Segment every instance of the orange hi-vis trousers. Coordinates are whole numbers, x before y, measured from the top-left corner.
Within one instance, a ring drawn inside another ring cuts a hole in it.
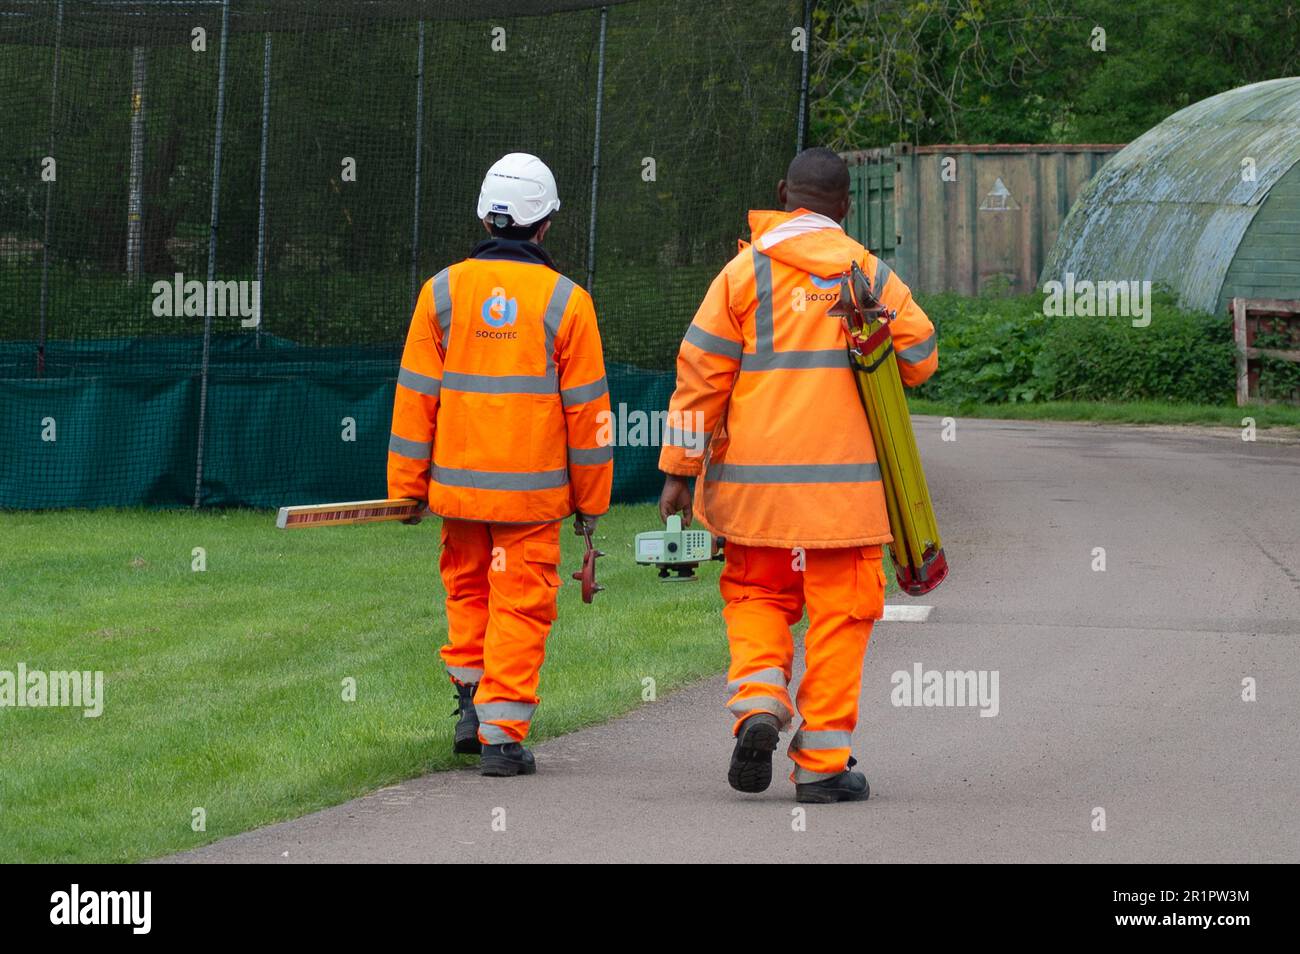
[[[536,524],[503,524],[443,519],[440,568],[447,595],[449,642],[440,652],[453,683],[479,684],[473,700],[480,723],[479,740],[486,745],[525,740],[539,699],[537,691],[547,635],[555,618],[560,576],[559,522]]]
[[[737,718],[733,731],[738,731],[742,720],[758,711],[772,713],[785,728],[797,710],[802,722],[790,741],[789,754],[795,764],[791,779],[796,782],[815,782],[844,771],[850,756],[852,731],[856,727],[863,661],[874,621],[883,615],[885,582],[879,545],[829,549],[812,549],[745,546],[727,542],[721,586],[731,657],[728,688],[733,694],[726,706]],[[801,620],[806,605],[810,619],[804,643],[806,668],[793,705],[788,691],[794,654],[791,626]]]

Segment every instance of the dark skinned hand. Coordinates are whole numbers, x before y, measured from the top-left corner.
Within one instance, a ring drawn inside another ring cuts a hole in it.
[[[681,513],[684,526],[691,526],[691,515],[692,495],[687,478],[675,475],[667,475],[659,503],[659,510],[661,517],[665,522],[670,515]]]

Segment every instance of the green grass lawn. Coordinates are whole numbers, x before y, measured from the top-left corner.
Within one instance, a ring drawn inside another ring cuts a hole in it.
[[[0,670],[103,670],[105,709],[97,719],[71,709],[0,709],[0,861],[129,861],[154,857],[327,806],[409,776],[472,762],[450,755],[453,695],[435,652],[446,632],[436,567],[438,521],[278,532],[270,512],[125,511],[0,513],[0,615]],[[633,533],[660,525],[651,505],[616,508],[601,524],[597,541],[610,555],[599,564],[607,591],[586,607],[568,575],[578,564],[580,543],[566,527],[560,617],[549,640],[534,740],[568,732],[642,705],[643,679],[653,678],[659,694],[726,667],[727,654],[716,583],[720,564],[705,565],[696,584],[659,584],[654,571],[631,562]],[[207,571],[191,571],[194,547],[206,549]],[[206,811],[206,832],[190,829],[195,807]],[[343,680],[356,679],[357,701],[343,701]]]
[[[1074,421],[1106,423],[1177,425],[1214,425],[1240,428],[1245,417],[1253,417],[1257,428],[1300,428],[1300,407],[1284,405],[1262,405],[1243,408],[1231,406],[1150,401],[1114,402],[1074,402],[1056,401],[1036,403],[964,403],[939,401],[910,397],[909,405],[913,414],[999,419]]]

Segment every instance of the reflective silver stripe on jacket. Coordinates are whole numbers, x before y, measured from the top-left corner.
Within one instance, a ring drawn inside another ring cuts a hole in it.
[[[420,442],[407,439],[394,433],[390,433],[389,451],[416,460],[423,461],[430,460],[432,453],[432,441]]]
[[[852,483],[880,481],[881,477],[878,462],[867,463],[778,465],[755,465],[720,463],[712,465],[706,470],[705,477],[706,482],[722,482],[740,484],[801,484],[824,483]]]
[[[779,686],[785,688],[788,684],[783,670],[779,668],[766,668],[728,682],[728,690],[734,693],[739,691],[745,684],[754,683]]]
[[[608,446],[588,449],[568,447],[568,459],[570,464],[589,465],[597,465],[606,463],[613,459],[613,448]]]
[[[760,354],[772,352],[774,336],[772,268],[771,259],[758,251],[756,247],[751,246],[757,299],[756,318],[756,334],[755,351]]]
[[[774,318],[772,264],[770,258],[753,248],[756,299],[755,326],[755,352],[741,354],[741,372],[756,372],[779,370],[826,369],[849,368],[846,348],[780,351],[774,350]]]
[[[554,287],[544,313],[543,320],[545,335],[546,363],[548,374],[554,374],[554,360],[555,340],[566,309],[576,284],[562,274]]]
[[[536,472],[503,472],[450,468],[434,465],[431,470],[432,478],[443,485],[463,488],[505,490],[541,490],[562,487],[568,483],[568,468]]]
[[[742,357],[743,349],[743,343],[721,337],[706,331],[692,323],[685,333],[684,340],[706,352],[733,359],[738,359]]]
[[[663,430],[663,445],[702,451],[711,439],[713,432],[698,432],[670,426],[665,426]]]
[[[877,267],[872,283],[872,292],[877,298],[882,300],[885,286],[889,278],[892,274],[892,271],[882,258],[877,258]]]
[[[452,317],[452,311],[449,281],[449,266],[436,274],[433,280],[433,292],[435,313],[442,333],[442,343],[444,354],[448,348]]]
[[[933,332],[928,338],[914,345],[896,352],[898,359],[910,364],[917,364],[931,355],[937,347],[936,337]]]
[[[445,372],[442,383],[443,388],[470,393],[501,394],[538,394],[553,393],[558,390],[558,380],[554,360],[555,340],[567,306],[576,284],[561,274],[553,289],[543,316],[546,371],[545,375],[486,375],[457,372]],[[443,351],[447,352],[452,321],[452,313],[448,268],[435,275],[433,288],[435,312],[443,335]]]
[[[399,369],[398,384],[418,393],[428,396],[437,397],[440,391],[441,382],[439,378],[418,373],[403,367]]]
[[[444,373],[442,385],[445,389],[469,393],[492,394],[554,394],[557,390],[557,380],[553,372],[543,375],[489,375],[448,371]]]
[[[608,393],[607,379],[603,376],[597,380],[588,384],[564,389],[560,392],[563,404],[566,408],[571,406],[588,402]]]
[[[846,348],[835,349],[782,351],[780,352],[743,354],[741,364],[741,371],[760,371],[794,369],[849,368]]]

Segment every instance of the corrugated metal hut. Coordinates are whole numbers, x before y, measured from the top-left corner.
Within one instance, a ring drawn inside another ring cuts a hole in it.
[[[1182,109],[1128,145],[1101,168],[1075,202],[1045,265],[1039,281],[1060,280],[1072,272],[1076,281],[1148,279],[1172,287],[1184,308],[1222,313],[1231,297],[1300,299],[1300,76],[1256,83],[1222,93]]]

